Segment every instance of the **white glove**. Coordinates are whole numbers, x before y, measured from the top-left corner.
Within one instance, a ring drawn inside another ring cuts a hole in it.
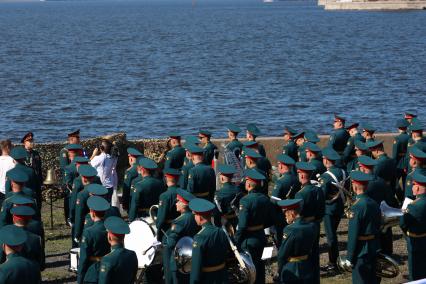
[[[346,259],[343,264],[344,266],[348,268],[352,268],[352,263],[350,261]]]

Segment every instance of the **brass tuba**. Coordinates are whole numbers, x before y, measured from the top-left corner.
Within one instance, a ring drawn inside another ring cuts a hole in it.
[[[377,254],[376,263],[376,276],[383,278],[394,278],[398,276],[400,272],[399,268],[399,264],[392,258],[391,257],[380,252]],[[352,271],[352,267],[348,266],[346,262],[345,261],[346,257],[344,256],[339,256],[337,263],[338,267],[343,271],[350,272]]]

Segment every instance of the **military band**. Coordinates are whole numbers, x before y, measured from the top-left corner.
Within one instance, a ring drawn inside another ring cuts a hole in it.
[[[228,141],[224,150],[235,154],[239,166],[228,164],[220,154],[217,162],[219,148],[211,141],[212,132],[201,128],[196,136],[185,136],[183,146],[180,133],[168,133],[169,150],[164,153],[164,160],[157,163],[135,148],[127,148],[128,167],[125,173],[122,188],[121,208],[112,206],[106,198],[108,191],[100,182],[97,171],[89,165],[79,138],[79,130],[68,134],[68,143],[59,153],[62,181],[65,191],[67,223],[71,225],[72,247],[80,250],[77,277],[77,283],[133,283],[142,279],[146,283],[232,283],[236,264],[240,272],[246,268],[240,254],[247,253],[255,272],[247,282],[264,283],[268,280],[264,260],[267,246],[274,247],[278,264],[274,281],[281,283],[319,283],[321,272],[336,274],[351,270],[353,283],[378,283],[382,280],[377,275],[379,257],[393,254],[392,226],[385,226],[385,205],[400,209],[400,225],[407,243],[409,280],[426,279],[426,263],[424,259],[426,242],[426,139],[423,135],[423,126],[413,113],[406,113],[404,118],[397,121],[398,135],[394,138],[391,156],[386,154],[384,142],[375,138],[375,127],[362,123],[362,134],[358,132],[358,122],[345,127],[346,119],[339,115],[334,116],[333,132],[323,148],[317,133],[311,130],[297,131],[289,126],[284,127],[284,144],[277,158],[277,167],[274,171],[264,147],[256,138],[262,133],[254,123],[248,123],[244,144],[237,138],[242,129],[234,124],[227,125]],[[41,156],[34,148],[34,133],[28,132],[21,140],[25,147],[15,146],[10,153],[17,165],[6,173],[6,196],[0,212],[0,283],[40,283],[40,273],[45,267],[44,229],[41,220]],[[139,256],[126,247],[126,235],[131,234],[131,224],[142,221],[154,232],[153,248],[161,247],[160,261],[141,268]],[[192,239],[190,265],[184,265],[178,255],[182,253],[179,241],[185,238]],[[320,268],[320,236],[321,226],[325,232],[328,254],[328,264]],[[349,220],[347,241],[337,233],[345,216]],[[346,241],[347,250],[346,257],[339,252],[338,241]]]

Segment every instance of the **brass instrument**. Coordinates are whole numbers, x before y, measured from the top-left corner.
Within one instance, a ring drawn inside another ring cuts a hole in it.
[[[376,276],[384,278],[393,278],[399,275],[400,271],[398,262],[391,257],[383,253],[379,252],[377,255],[376,264]],[[399,219],[403,214],[403,210],[398,208],[393,208],[388,205],[383,200],[380,205],[381,212],[382,216],[382,225],[381,229],[384,233],[389,227],[395,226],[399,224]],[[339,257],[338,261],[338,265],[341,270],[351,272],[352,268],[347,265],[349,264],[345,261],[346,257]]]
[[[395,260],[389,256],[380,252],[377,254],[376,263],[376,276],[383,278],[394,278],[398,276],[400,272],[399,267],[399,265],[396,260]],[[350,272],[352,271],[352,267],[348,266],[347,262],[345,261],[346,257],[344,256],[339,256],[337,263],[338,267],[343,271]]]
[[[244,167],[242,163],[239,158],[239,151],[231,151],[227,149],[227,145],[223,144],[221,146],[223,147],[224,151],[224,160],[225,164],[233,165],[236,169],[237,171],[234,175],[232,181],[234,183],[240,183],[244,175]]]
[[[186,236],[179,239],[179,240],[176,245],[174,251],[174,256],[179,272],[183,273],[184,274],[188,274],[192,271],[191,270],[192,250],[193,240],[191,237]]]

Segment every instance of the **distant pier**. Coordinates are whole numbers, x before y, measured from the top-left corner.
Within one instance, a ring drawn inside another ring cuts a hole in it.
[[[395,0],[381,1],[346,0],[318,0],[318,5],[324,6],[325,10],[426,10],[426,0]]]

